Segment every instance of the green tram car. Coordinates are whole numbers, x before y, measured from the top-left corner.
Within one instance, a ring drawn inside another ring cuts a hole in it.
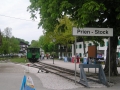
[[[31,62],[37,62],[39,60],[40,56],[40,48],[27,48],[27,59]]]

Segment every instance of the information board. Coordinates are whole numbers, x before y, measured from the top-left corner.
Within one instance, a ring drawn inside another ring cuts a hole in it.
[[[93,46],[88,46],[88,57],[96,58],[97,54],[97,48],[94,44]]]

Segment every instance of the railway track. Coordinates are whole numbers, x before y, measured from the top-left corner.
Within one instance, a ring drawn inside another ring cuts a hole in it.
[[[38,68],[38,70],[39,68],[38,73],[41,71],[42,72],[43,71],[47,73],[50,73],[48,72],[53,73],[62,77],[70,80],[71,81],[76,82],[78,84],[82,85],[84,87],[88,87],[84,84],[79,82],[80,80],[80,73],[78,72],[76,72],[76,78],[75,75],[75,71],[73,70],[68,69],[61,67],[49,64],[41,62],[37,62],[39,63],[32,63],[31,67]],[[96,74],[94,73],[86,73],[87,78],[88,82],[88,83],[90,86],[91,87],[107,87],[104,85],[99,81],[97,73]]]

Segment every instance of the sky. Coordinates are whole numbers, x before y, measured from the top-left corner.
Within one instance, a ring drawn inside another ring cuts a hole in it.
[[[17,38],[24,39],[24,40],[29,42],[30,44],[32,40],[39,40],[39,38],[42,34],[43,36],[43,29],[40,27],[38,30],[38,24],[40,20],[39,16],[35,21],[34,22],[31,18],[30,20],[30,14],[27,10],[27,8],[30,4],[29,0],[1,0],[0,5],[0,28],[3,33],[4,29],[8,27],[12,29],[11,31],[12,35],[13,36]],[[38,16],[40,15],[36,15]]]

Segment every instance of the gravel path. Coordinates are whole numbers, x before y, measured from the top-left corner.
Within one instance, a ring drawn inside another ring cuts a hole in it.
[[[47,73],[43,72],[38,73],[38,69],[37,68],[29,67],[29,68],[26,66],[22,65],[22,66],[25,70],[25,72],[28,72],[29,69],[29,72],[35,74],[38,78],[39,76],[39,80],[40,79],[42,83],[45,88],[57,90],[66,89],[70,90],[70,89],[74,90],[73,89],[81,87],[85,87],[79,84],[74,85],[76,84],[75,83],[63,78],[64,77],[61,77],[57,75],[51,73]]]
[[[23,65],[22,67],[24,68],[27,73],[29,69],[30,74],[31,73],[33,73],[37,76],[37,78],[38,76],[41,81],[43,85],[43,87],[50,89],[54,89],[56,90],[60,89],[58,90],[65,89],[70,89],[68,90],[72,89],[72,90],[76,88],[81,88],[79,87],[83,88],[82,87],[84,88],[85,87],[79,84],[76,84],[73,82],[69,80],[59,76],[51,73],[47,73],[43,72],[38,73],[38,69],[36,68],[30,67],[28,68],[27,66]],[[105,87],[103,88],[107,87],[106,86],[102,84],[98,84],[94,82],[89,83],[90,87],[97,88]],[[78,77],[77,82],[79,79]]]

